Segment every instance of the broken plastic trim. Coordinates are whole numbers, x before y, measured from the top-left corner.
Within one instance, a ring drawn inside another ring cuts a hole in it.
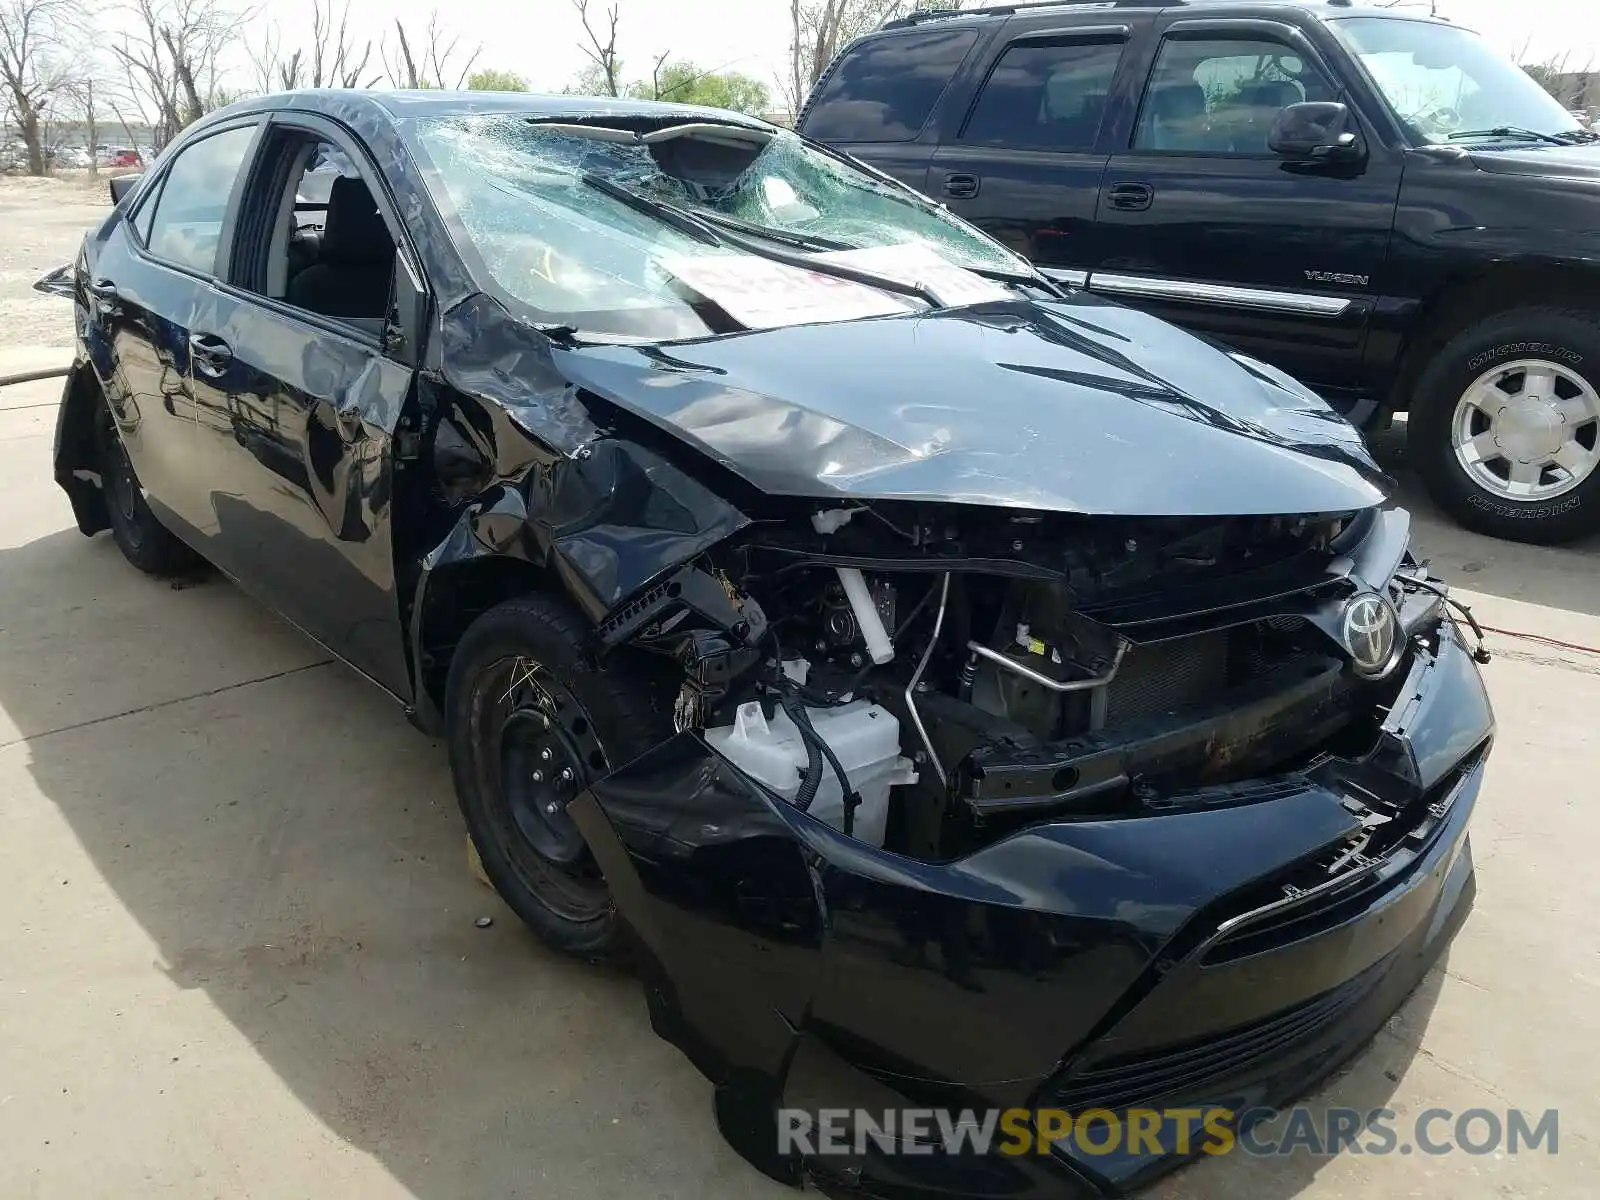
[[[646,133],[610,126],[535,120],[530,120],[529,125],[562,134],[627,145],[650,145],[687,136],[696,136],[711,140],[722,140],[737,144],[753,143],[764,145],[773,139],[771,131],[738,125],[709,122],[695,122],[666,127]]]

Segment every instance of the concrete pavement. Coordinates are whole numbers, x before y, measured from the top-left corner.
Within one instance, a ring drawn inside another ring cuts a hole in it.
[[[468,873],[442,748],[414,732],[384,697],[215,577],[178,588],[137,575],[105,537],[82,539],[47,467],[56,385],[0,390],[0,978],[0,1197],[590,1197],[759,1197],[788,1195],[724,1148],[711,1120],[709,1087],[678,1053],[651,1035],[634,982],[545,953]],[[1159,1197],[1578,1196],[1593,1190],[1600,1046],[1587,1021],[1600,999],[1600,875],[1591,864],[1600,836],[1599,656],[1496,637],[1503,654],[1488,672],[1502,727],[1475,827],[1479,904],[1451,953],[1374,1044],[1316,1102],[1395,1107],[1404,1118],[1429,1106],[1561,1108],[1560,1155],[1206,1161],[1157,1187]],[[1475,592],[1487,623],[1600,647],[1600,548],[1548,551],[1494,544],[1430,522],[1422,540],[1448,575]]]

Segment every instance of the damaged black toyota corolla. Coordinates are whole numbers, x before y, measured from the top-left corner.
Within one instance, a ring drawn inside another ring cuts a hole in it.
[[[739,1150],[775,1177],[887,1195],[1055,1196],[1132,1187],[1176,1163],[1177,1154],[1084,1156],[1070,1144],[1020,1158],[780,1154],[780,1107],[1104,1108],[1276,1104],[1307,1089],[1368,1038],[1442,950],[1473,895],[1467,828],[1494,728],[1473,656],[1355,433],[1294,381],[1139,313],[1056,288],[998,245],[891,181],[787,132],[725,113],[622,102],[340,92],[280,96],[227,109],[187,132],[88,239],[71,277],[81,341],[57,426],[56,474],[86,535],[108,527],[135,566],[164,573],[205,558],[406,703],[418,725],[446,735],[463,813],[488,875],[509,904],[550,943],[589,957],[632,948],[657,1028],[715,1081],[718,1123]]]

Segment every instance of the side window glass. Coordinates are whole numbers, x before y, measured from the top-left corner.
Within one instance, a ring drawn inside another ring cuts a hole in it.
[[[983,86],[962,135],[963,141],[1009,147],[1066,150],[1093,149],[1123,48],[1123,42],[1069,42],[1029,43],[1008,47]]]
[[[152,255],[208,274],[213,272],[230,193],[257,130],[251,125],[211,135],[185,148],[172,162],[149,222],[146,243]]]
[[[156,208],[156,202],[164,182],[159,180],[154,180],[149,194],[141,198],[141,204],[132,219],[133,227],[141,243],[148,244],[152,219]]]
[[[1338,91],[1317,68],[1285,44],[1263,39],[1167,39],[1163,42],[1143,100],[1133,143],[1135,149],[1220,154],[1263,155],[1270,153],[1267,142],[1275,117],[1285,106],[1304,101],[1335,100]]]
[[[864,142],[910,141],[916,137],[932,114],[932,110],[977,37],[975,30],[929,31],[869,39],[852,50],[833,68],[805,111],[801,130],[808,136],[821,141]]]

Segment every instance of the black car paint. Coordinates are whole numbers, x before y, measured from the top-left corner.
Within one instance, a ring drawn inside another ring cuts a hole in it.
[[[1089,512],[1373,509],[1382,483],[1351,432],[1293,384],[1214,352],[1151,319],[1086,298],[716,338],[655,348],[575,347],[540,333],[458,255],[406,135],[408,116],[467,109],[628,114],[635,106],[585,101],[304,93],[254,102],[244,111],[314,113],[344,129],[383,188],[403,262],[427,286],[394,340],[371,346],[251,299],[228,283],[161,266],[129,241],[126,204],[88,238],[76,281],[83,336],[58,419],[54,466],[85,534],[105,526],[90,436],[104,393],[154,504],[243,584],[407,703],[423,726],[436,725],[440,657],[450,642],[429,624],[459,578],[487,564],[515,564],[518,581],[564,594],[593,621],[602,646],[637,628],[669,581],[733,638],[760,639],[760,616],[740,609],[692,560],[751,521],[741,502],[764,494],[815,497],[931,496]],[[1424,794],[1486,747],[1494,727],[1480,681],[1446,622],[1370,756],[1239,788],[1199,790],[1167,815],[1036,825],[955,862],[925,863],[861,845],[773,798],[685,732],[598,782],[573,808],[643,949],[652,1018],[716,1083],[718,1121],[734,1146],[773,1175],[902,1194],[1069,1195],[1094,1174],[1061,1158],[973,1162],[880,1157],[860,1164],[774,1159],[774,1105],[1043,1102],[1117,1049],[1145,1047],[1152,1022],[1189,1021],[1201,1037],[1345,982],[1358,958],[1372,984],[1342,1019],[1214,1084],[1269,1101],[1298,1093],[1365,1041],[1440,951],[1472,895],[1464,828],[1482,771],[1467,769],[1415,864],[1336,928],[1292,946],[1293,972],[1206,964],[1218,912],[1353,830],[1342,778],[1397,801]],[[209,375],[189,355],[195,332],[226,338],[233,360]],[[912,404],[895,388],[926,354],[938,368]],[[1025,429],[993,407],[1009,388],[1033,398]],[[1125,444],[1122,472],[1164,492],[1143,501],[1102,447]],[[1119,1187],[1172,1163],[1137,1163],[1093,1186]],[[113,276],[120,299],[105,313],[86,285]],[[1185,978],[1215,1000],[1207,1016],[1186,1010]],[[838,475],[834,452],[881,471]],[[729,404],[753,429],[719,426],[716,411]],[[1401,551],[1361,546],[1356,570]],[[849,362],[856,376],[821,372],[830,357]]]
[[[1386,409],[1404,408],[1427,351],[1470,320],[1511,302],[1564,303],[1592,297],[1600,282],[1600,231],[1593,216],[1600,199],[1600,143],[1565,147],[1482,141],[1446,147],[1412,146],[1358,63],[1329,27],[1344,17],[1422,20],[1420,14],[1355,10],[1340,4],[1227,0],[1173,6],[1081,4],[962,17],[981,34],[919,134],[912,141],[843,143],[840,148],[894,173],[1044,267],[1077,272],[1093,272],[1153,276],[1348,301],[1337,316],[1306,315],[1201,301],[1128,296],[1128,302],[1272,363],[1311,386],[1359,423]],[[1354,164],[1132,150],[1135,121],[1161,36],[1173,31],[1266,36],[1322,65],[1356,122],[1364,157]],[[1101,35],[1119,29],[1127,44],[1092,152],[1072,153],[971,147],[959,141],[959,131],[988,71],[1008,44],[1026,38]],[[1153,188],[1152,203],[1137,211],[1118,210],[1112,190],[1132,182]],[[978,176],[978,194],[965,199],[944,191],[950,174]],[[908,37],[917,29],[890,29],[868,37]]]
[[[1062,302],[1003,302],[930,314],[766,331],[656,349],[597,348],[559,354],[565,374],[582,387],[668,428],[767,493],[842,499],[938,499],[1041,510],[1128,516],[1333,512],[1370,507],[1382,497],[1382,476],[1353,431],[1308,392],[1285,390],[1148,315],[1081,296]],[[1307,447],[1318,454],[1318,466],[1308,471]]]

